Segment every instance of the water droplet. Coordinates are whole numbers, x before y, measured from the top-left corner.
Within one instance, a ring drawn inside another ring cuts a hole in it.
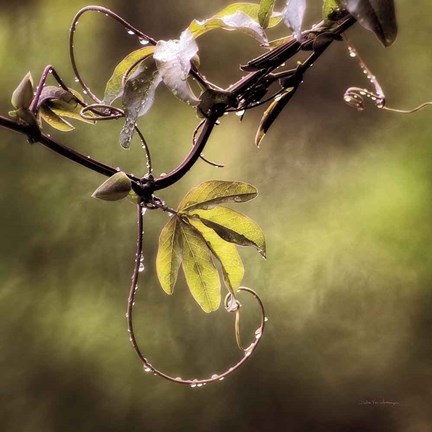
[[[255,332],[255,337],[256,339],[260,339],[262,335],[262,331],[261,329],[257,329]]]
[[[245,114],[245,110],[242,110],[238,111],[234,114],[236,114],[236,116],[241,117]]]
[[[211,377],[212,380],[213,378],[213,380],[218,378],[218,375],[217,374],[213,374]]]
[[[152,369],[146,365],[144,365],[144,371],[147,373],[152,371]]]
[[[149,41],[143,38],[140,38],[139,41],[141,45],[146,45],[150,42]]]
[[[136,33],[132,30],[128,30],[127,33],[131,35],[134,35]]]
[[[242,197],[240,196],[235,196],[234,199],[235,202],[242,202]]]
[[[195,388],[196,386],[196,384],[190,384],[190,387]]]
[[[252,350],[251,348],[247,348],[244,352],[244,356],[247,357],[248,357],[252,354]]]
[[[138,271],[141,272],[143,272],[145,270],[145,266],[143,262],[141,262],[139,266],[139,267]]]
[[[226,377],[223,377],[219,378],[219,381],[223,381],[225,378]]]
[[[75,77],[74,81],[76,82],[80,82],[79,81],[78,77]]]
[[[198,382],[197,387],[202,387],[203,385],[203,383],[199,383]]]
[[[126,318],[129,318],[129,314],[127,312],[125,315]]]
[[[147,211],[147,208],[146,207],[142,207],[141,209],[141,213],[143,217],[146,213]],[[145,259],[143,258],[142,258],[143,261]],[[142,255],[141,255],[142,257],[144,256]],[[140,259],[141,260],[141,256]]]
[[[163,177],[167,175],[167,174],[163,172],[163,173],[160,174],[160,177]]]
[[[84,89],[83,92],[83,94],[88,94],[87,90]]]
[[[265,317],[264,320],[264,322],[268,322],[268,317]]]

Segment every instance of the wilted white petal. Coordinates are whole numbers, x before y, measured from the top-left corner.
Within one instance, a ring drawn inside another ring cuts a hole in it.
[[[305,12],[306,8],[306,0],[288,0],[287,4],[285,8],[282,12],[283,19],[286,25],[292,29],[297,40],[301,40],[301,30]]]
[[[198,47],[191,32],[188,29],[182,32],[179,40],[159,41],[156,46],[154,56],[158,69],[163,81],[176,97],[183,101],[196,106],[200,101],[194,94],[187,81],[191,68],[191,61],[198,51]]]

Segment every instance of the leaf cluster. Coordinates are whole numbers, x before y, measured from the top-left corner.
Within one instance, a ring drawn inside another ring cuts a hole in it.
[[[261,229],[254,221],[242,214],[220,204],[245,202],[257,197],[257,190],[248,183],[220,181],[213,180],[203,183],[191,190],[180,203],[177,209],[161,232],[156,262],[157,274],[163,290],[168,294],[173,293],[181,265],[191,294],[203,310],[208,313],[218,309],[221,298],[221,284],[216,262],[220,267],[224,283],[229,292],[234,296],[241,283],[244,273],[243,263],[235,246],[251,246],[257,249],[260,254],[265,258],[265,240]]]

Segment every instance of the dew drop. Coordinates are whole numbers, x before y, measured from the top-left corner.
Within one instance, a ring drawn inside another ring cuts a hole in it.
[[[78,77],[75,77],[74,81],[76,82],[80,82],[79,81]]]
[[[199,383],[198,382],[197,387],[202,387],[203,385],[203,383]]]
[[[144,370],[146,373],[151,372],[152,369],[149,367],[145,365],[144,366]]]
[[[128,30],[127,32],[129,35],[133,35],[136,33],[132,30]]]
[[[234,199],[235,202],[242,202],[242,197],[238,196],[235,196]]]
[[[264,320],[264,322],[268,322],[268,317],[265,317]]]
[[[242,110],[238,111],[234,114],[236,114],[236,116],[241,117],[245,114],[245,110]]]
[[[261,338],[262,334],[262,330],[261,329],[257,329],[255,332],[255,337],[257,340]]]
[[[146,45],[150,42],[149,41],[143,38],[140,38],[139,41],[141,45]]]
[[[218,375],[217,374],[213,374],[211,377],[212,380],[213,378],[213,380],[218,378]]]
[[[143,262],[141,262],[139,266],[139,267],[138,271],[141,272],[143,272],[145,270],[145,266]]]
[[[219,378],[219,381],[223,381],[225,378],[226,377],[223,377]]]
[[[87,90],[83,90],[83,94],[88,94]]]

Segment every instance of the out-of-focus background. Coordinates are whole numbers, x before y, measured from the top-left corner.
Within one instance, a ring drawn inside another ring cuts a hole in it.
[[[189,188],[211,178],[251,182],[259,188],[259,198],[238,208],[260,223],[268,241],[268,259],[265,263],[254,251],[241,250],[246,269],[244,284],[258,291],[266,304],[269,320],[262,344],[248,364],[223,382],[198,389],[174,385],[144,373],[129,343],[124,314],[135,245],[135,209],[129,202],[108,203],[89,198],[93,191],[104,179],[7,130],[0,130],[0,377],[0,429],[5,432],[235,431],[352,431],[429,432],[432,422],[432,350],[431,346],[432,254],[432,109],[406,116],[378,110],[372,106],[360,113],[344,104],[342,94],[348,86],[367,86],[367,81],[343,44],[334,44],[307,75],[303,86],[257,150],[253,142],[261,111],[249,112],[241,123],[235,115],[224,117],[205,150],[206,157],[227,165],[220,170],[199,162],[182,181],[159,195],[174,207]],[[166,296],[155,281],[154,266],[158,235],[167,215],[149,212],[145,221],[145,271],[138,293],[137,309],[138,337],[149,359],[176,377],[209,376],[237,359],[232,316],[223,311],[208,316],[200,311],[181,279],[173,297]],[[75,84],[68,57],[68,29],[73,16],[86,1],[24,0],[19,2],[1,1],[0,6],[0,111],[4,116],[10,108],[10,94],[29,69],[37,80],[45,64],[53,64],[68,84]],[[409,108],[432,98],[431,1],[398,1],[399,40],[391,48],[383,49],[372,34],[357,27],[349,31],[350,38],[381,83],[391,106]],[[100,96],[116,63],[140,44],[126,31],[100,13],[81,18],[76,38],[77,60],[85,79]],[[197,120],[194,113],[161,88],[152,112],[139,123],[152,149],[156,174],[173,169],[190,149],[192,132]],[[99,1],[98,5],[108,6],[157,39],[176,38],[193,18],[206,18],[227,5],[229,1]],[[73,148],[136,174],[144,173],[144,156],[137,142],[129,152],[121,150],[118,141],[121,121],[95,126],[79,125],[72,134],[49,132]],[[212,81],[225,86],[239,78],[238,64],[262,52],[256,42],[245,35],[216,31],[200,39],[202,69]],[[319,21],[319,2],[310,1],[308,24]],[[245,312],[253,329],[254,307],[245,297]]]

